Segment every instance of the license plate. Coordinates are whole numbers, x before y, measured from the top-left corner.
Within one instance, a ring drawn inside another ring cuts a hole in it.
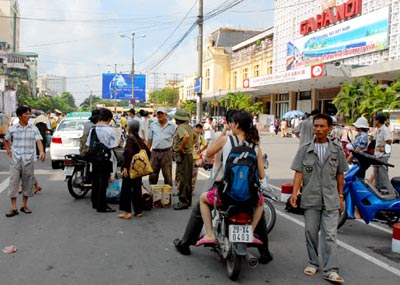
[[[64,169],[64,175],[67,176],[71,176],[73,173],[74,169],[73,165],[72,167],[70,166],[66,166]]]
[[[229,225],[229,241],[232,242],[238,242],[249,243],[253,242],[253,233],[252,226],[250,225]]]

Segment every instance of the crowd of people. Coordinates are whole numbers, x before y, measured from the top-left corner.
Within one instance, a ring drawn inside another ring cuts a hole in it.
[[[174,210],[184,210],[192,206],[192,196],[196,186],[196,180],[199,167],[212,160],[214,164],[211,175],[213,182],[221,180],[224,172],[226,160],[233,146],[229,136],[237,137],[239,144],[250,143],[254,145],[257,155],[259,180],[265,177],[259,135],[253,116],[245,110],[231,110],[227,112],[222,132],[217,130],[213,118],[208,118],[204,124],[190,125],[190,114],[183,110],[177,110],[174,116],[174,121],[168,119],[167,111],[163,106],[156,110],[155,119],[151,120],[148,112],[141,110],[137,118],[134,108],[121,116],[120,124],[127,134],[121,166],[122,182],[118,218],[125,219],[143,216],[142,177],[131,178],[129,174],[132,157],[142,150],[146,151],[153,169],[148,179],[151,185],[159,184],[160,171],[165,183],[172,186],[174,182],[180,199],[174,206]],[[391,144],[393,139],[391,133],[385,123],[387,119],[383,114],[377,114],[374,118],[375,135],[372,140],[370,124],[366,118],[360,117],[353,124],[355,135],[351,142],[349,135],[333,131],[335,122],[332,117],[313,110],[308,117],[301,120],[296,117],[292,119],[293,133],[299,140],[299,148],[290,168],[295,172],[293,180],[293,193],[290,203],[296,208],[298,194],[303,193],[300,205],[304,210],[306,245],[309,260],[303,274],[313,276],[322,267],[324,277],[328,280],[340,283],[345,282],[340,275],[336,258],[336,241],[338,217],[339,213],[344,210],[343,196],[344,174],[353,160],[352,152],[368,152],[387,162],[390,156],[387,146]],[[21,105],[16,111],[19,120],[10,127],[5,136],[4,146],[10,159],[10,181],[8,192],[12,208],[6,213],[6,217],[12,217],[22,212],[26,214],[33,213],[28,207],[28,201],[40,187],[34,176],[34,162],[37,157],[41,161],[45,161],[46,135],[54,130],[56,118],[40,115],[31,124],[31,108]],[[199,200],[194,206],[182,239],[174,239],[174,245],[179,252],[185,255],[190,254],[190,246],[216,242],[212,227],[210,208],[216,197],[219,204],[218,195],[215,189],[201,194]],[[105,108],[92,111],[89,121],[85,124],[82,138],[81,151],[88,151],[97,139],[107,149],[114,150],[118,147],[115,133],[109,124],[113,118],[112,112]],[[93,209],[102,213],[111,213],[117,211],[107,204],[106,193],[113,171],[112,156],[104,161],[92,161],[93,167],[91,200]],[[263,213],[263,195],[259,199],[253,206],[254,210],[252,226],[258,237],[253,238],[259,242],[260,263],[267,263],[273,259],[268,247],[268,240]],[[374,166],[373,176],[369,179],[375,181],[375,186],[383,194],[391,188],[387,166]],[[287,136],[287,125],[274,121],[274,133],[279,125],[282,136]],[[17,201],[18,191],[22,191],[22,204],[18,212]],[[206,234],[200,241],[199,236],[204,223]],[[176,164],[175,181],[172,172],[173,160]],[[319,261],[319,244],[321,244],[322,266]],[[63,116],[57,113],[57,120]]]

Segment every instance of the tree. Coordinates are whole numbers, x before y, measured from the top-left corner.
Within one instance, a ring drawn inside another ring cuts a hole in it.
[[[225,96],[221,98],[219,102],[225,107],[228,109],[243,109],[247,111],[253,115],[259,114],[263,112],[263,109],[262,102],[256,102],[254,103],[252,98],[248,95],[244,93],[238,92],[239,93],[234,93],[230,92]]]
[[[176,106],[178,102],[179,98],[179,92],[178,88],[165,88],[163,89],[154,91],[149,94],[150,102],[157,105],[170,106]]]
[[[182,109],[185,110],[191,114],[194,114],[196,109],[196,103],[192,101],[188,100],[187,100],[183,102]]]
[[[338,111],[337,114],[345,116],[348,123],[352,123],[362,115],[368,119],[377,113],[387,109],[395,109],[400,107],[400,79],[397,79],[389,85],[377,83],[370,78],[360,78],[362,79],[357,79],[353,82],[343,82],[341,89],[336,97],[332,102],[336,107]]]

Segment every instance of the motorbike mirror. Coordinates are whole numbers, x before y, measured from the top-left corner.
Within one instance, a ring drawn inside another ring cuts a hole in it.
[[[387,154],[390,154],[391,152],[391,150],[392,148],[390,144],[385,144],[384,148],[384,152]]]

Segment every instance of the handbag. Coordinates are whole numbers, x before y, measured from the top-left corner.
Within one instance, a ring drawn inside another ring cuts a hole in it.
[[[149,158],[148,158],[146,150],[142,149],[139,152],[132,157],[131,164],[129,169],[129,173],[130,179],[133,179],[151,174],[153,171]]]

